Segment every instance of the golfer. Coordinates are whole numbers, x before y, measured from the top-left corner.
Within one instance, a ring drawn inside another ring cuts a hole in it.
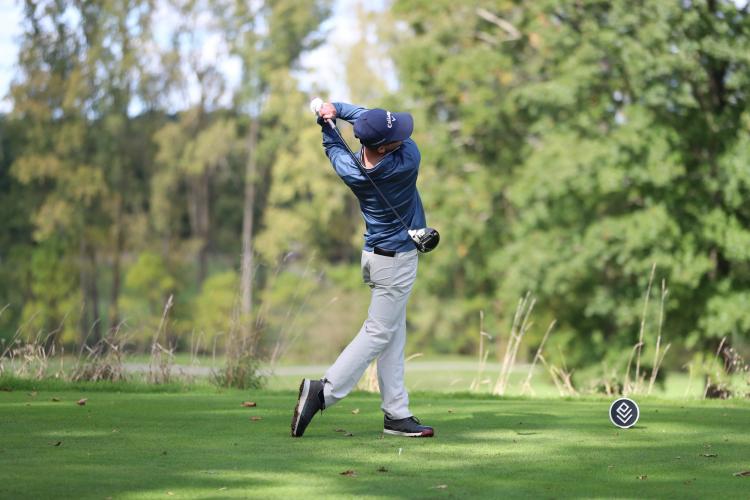
[[[431,437],[434,433],[432,428],[421,424],[409,409],[409,399],[404,383],[404,353],[406,337],[406,307],[417,273],[418,252],[406,229],[387,205],[392,205],[409,227],[426,227],[425,214],[416,185],[420,161],[420,151],[410,137],[413,130],[413,117],[407,113],[394,113],[381,109],[367,109],[349,104],[325,102],[317,111],[325,151],[335,171],[358,198],[366,229],[361,265],[364,282],[371,288],[371,300],[367,318],[358,333],[320,380],[303,379],[291,426],[291,436],[301,437],[315,414],[343,399],[355,386],[372,360],[377,359],[378,378],[384,415],[384,433],[415,437]],[[385,202],[342,143],[335,131],[325,121],[338,118],[353,123],[355,135],[363,145],[358,155],[362,164],[387,201]]]

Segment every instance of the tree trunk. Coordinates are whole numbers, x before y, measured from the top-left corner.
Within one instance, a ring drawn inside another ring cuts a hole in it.
[[[252,311],[253,263],[253,214],[255,202],[255,180],[257,168],[257,153],[256,149],[258,138],[258,119],[256,118],[251,121],[248,138],[248,157],[246,166],[243,217],[242,246],[241,286],[241,327],[243,338],[247,341],[252,333],[252,326],[251,316]],[[253,339],[250,350],[254,350],[257,339]]]
[[[80,264],[80,277],[81,295],[83,298],[83,307],[81,313],[80,327],[82,344],[93,345],[97,343],[102,338],[101,329],[101,323],[99,320],[99,290],[96,283],[96,255],[93,248],[81,239],[79,260]]]
[[[80,283],[84,304],[83,302],[82,313],[80,321],[80,331],[82,342],[88,345],[95,345],[101,338],[101,327],[99,314],[98,293],[96,270],[96,257],[93,248],[82,239],[80,243],[80,254],[79,258],[80,266]]]
[[[102,337],[101,328],[101,319],[99,313],[99,294],[97,280],[97,269],[96,254],[94,248],[89,247],[88,251],[89,263],[89,297],[88,302],[90,306],[92,314],[92,335],[91,344],[94,345],[100,341]]]
[[[210,224],[211,216],[211,195],[210,191],[211,181],[211,172],[208,166],[202,175],[194,179],[192,183],[192,199],[190,203],[190,222],[194,236],[198,241],[198,288],[200,288],[208,273],[208,252],[211,242],[211,228]]]
[[[196,236],[199,240],[198,257],[198,271],[197,282],[199,289],[207,276],[208,268],[208,253],[210,246],[210,187],[211,173],[207,167],[197,183],[195,194],[196,198]]]
[[[116,194],[117,198],[117,205],[115,211],[114,232],[115,230],[114,241],[112,271],[113,275],[109,311],[109,328],[116,329],[119,322],[119,294],[121,286],[121,257],[123,245],[122,208],[122,201],[119,194]]]

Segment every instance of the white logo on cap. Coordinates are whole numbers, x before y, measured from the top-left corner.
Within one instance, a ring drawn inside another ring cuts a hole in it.
[[[386,111],[387,115],[387,126],[389,129],[392,128],[392,122],[396,121],[396,117],[392,115],[390,111]]]

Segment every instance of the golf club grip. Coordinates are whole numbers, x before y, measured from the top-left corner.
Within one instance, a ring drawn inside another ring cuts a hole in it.
[[[368,175],[364,166],[357,157],[341,134],[339,130],[331,119],[326,119],[326,121],[334,131],[339,139],[362,173],[367,178],[383,201],[394,214],[402,225],[408,232],[410,229],[396,210],[389,202],[373,180]]]

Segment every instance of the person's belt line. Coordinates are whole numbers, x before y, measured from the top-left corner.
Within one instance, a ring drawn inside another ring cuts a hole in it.
[[[389,257],[393,257],[395,256],[397,252],[395,251],[390,250],[382,249],[378,247],[374,247],[372,252],[378,255]]]

